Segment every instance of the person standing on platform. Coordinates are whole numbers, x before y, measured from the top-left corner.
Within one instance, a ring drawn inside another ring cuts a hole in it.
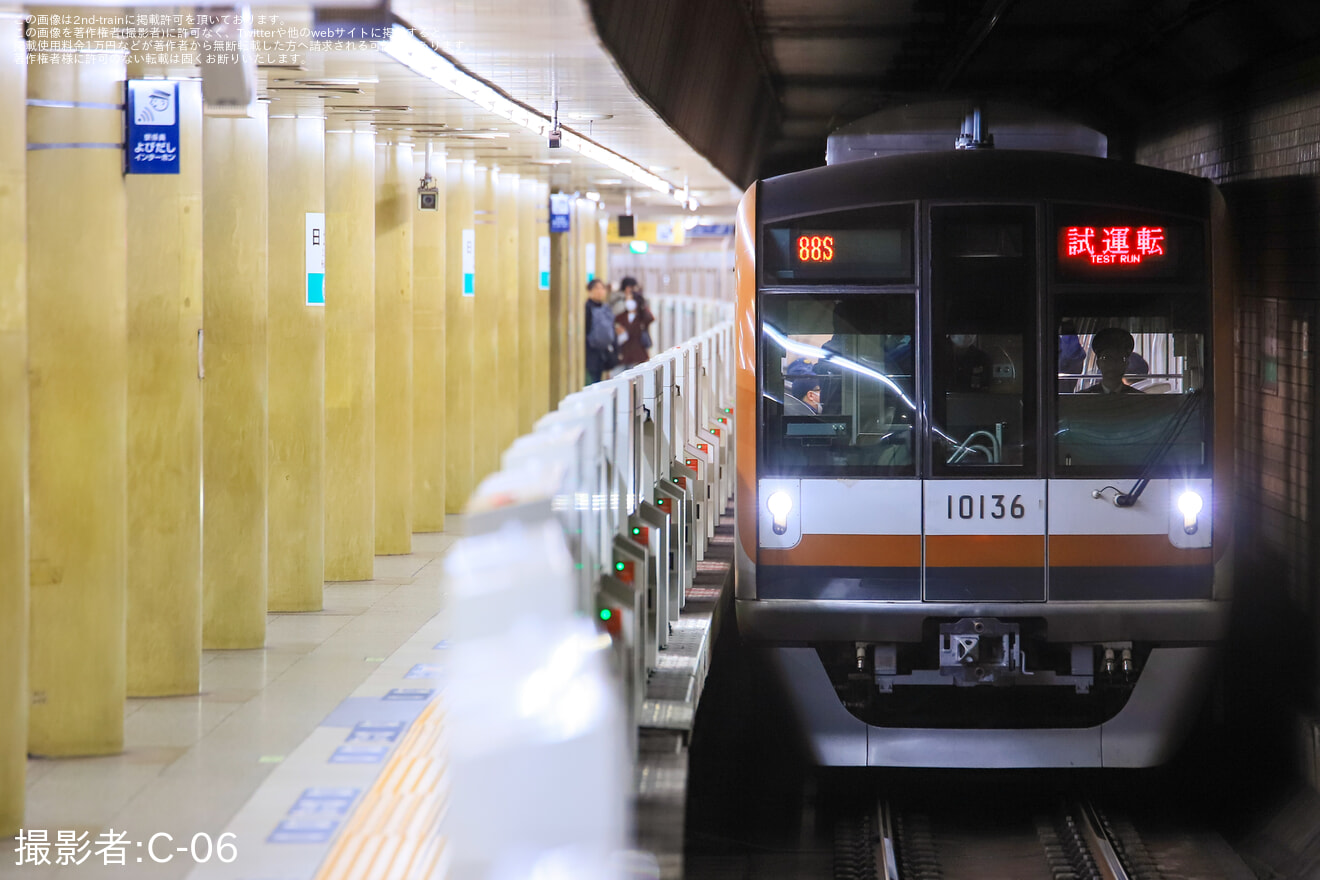
[[[654,316],[647,307],[639,287],[633,279],[625,278],[622,287],[625,293],[624,311],[615,317],[616,340],[618,344],[619,360],[621,367],[626,368],[648,361],[650,355],[649,349],[652,343],[649,333],[649,328],[654,321]]]
[[[616,349],[613,311],[606,302],[608,290],[603,280],[595,279],[587,284],[588,298],[585,305],[585,351],[586,386],[600,381],[604,372],[618,364],[618,357]]]

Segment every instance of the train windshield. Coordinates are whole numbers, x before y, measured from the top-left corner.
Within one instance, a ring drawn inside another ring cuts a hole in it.
[[[763,403],[766,463],[778,474],[914,475],[915,471],[914,438],[915,413],[914,364],[915,301],[912,294],[853,294],[834,296],[776,296],[763,299]]]
[[[1035,468],[1035,339],[1037,287],[1035,209],[1031,206],[935,206],[931,210],[932,369],[932,426],[933,462],[937,473],[994,473]]]
[[[1203,389],[1206,381],[1206,320],[1200,295],[1174,293],[1137,297],[1111,290],[1059,297],[1058,364],[1055,446],[1056,469],[1062,474],[1119,476],[1146,473],[1186,473],[1198,470],[1208,462],[1209,401]]]

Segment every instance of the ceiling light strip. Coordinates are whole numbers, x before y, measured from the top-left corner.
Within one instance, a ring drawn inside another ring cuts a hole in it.
[[[394,23],[389,40],[381,44],[381,51],[418,74],[448,90],[469,100],[495,115],[514,123],[541,137],[548,137],[552,124],[551,119],[510,99],[488,84],[472,76],[417,37],[407,27]],[[594,142],[567,128],[563,128],[562,146],[608,167],[663,195],[674,195],[678,188],[638,164]]]

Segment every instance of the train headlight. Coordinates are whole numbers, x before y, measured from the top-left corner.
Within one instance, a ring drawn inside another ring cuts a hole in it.
[[[1198,527],[1198,517],[1203,507],[1203,500],[1199,494],[1189,489],[1183,492],[1178,498],[1177,506],[1184,519],[1184,529],[1188,535],[1194,534]]]
[[[766,501],[767,507],[772,516],[772,529],[775,534],[782,535],[787,532],[787,517],[793,505],[792,499],[787,492],[780,490],[772,493]]]

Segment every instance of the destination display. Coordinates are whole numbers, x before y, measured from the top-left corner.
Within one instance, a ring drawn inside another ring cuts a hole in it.
[[[1118,211],[1077,208],[1060,212],[1056,227],[1057,277],[1064,281],[1095,281],[1116,279],[1195,280],[1199,275],[1204,246],[1202,229],[1199,225],[1154,217],[1126,215]]]
[[[763,280],[766,285],[792,285],[837,283],[882,285],[911,282],[913,278],[913,210],[911,205],[898,205],[809,217],[764,227],[764,259]]]

